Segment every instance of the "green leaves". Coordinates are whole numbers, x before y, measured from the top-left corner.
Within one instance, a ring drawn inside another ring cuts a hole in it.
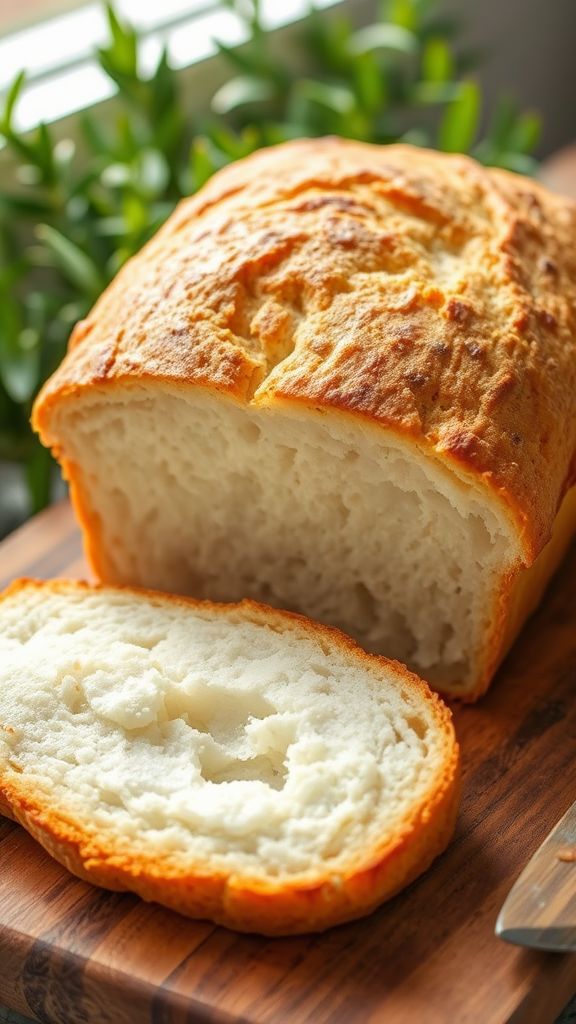
[[[418,51],[418,39],[411,31],[398,25],[390,24],[372,25],[360,30],[354,34],[350,42],[350,52],[354,55],[362,54],[378,50],[386,51],[394,56],[413,57]]]
[[[361,60],[357,61],[353,71],[353,82],[357,99],[360,107],[370,115],[376,115],[386,106],[387,96],[386,79],[380,68],[375,55],[367,52]]]
[[[391,3],[382,3],[382,18],[389,18],[390,22],[412,31],[417,28],[419,19],[419,13],[418,9],[420,5],[412,0],[391,0]]]
[[[425,41],[422,56],[422,67],[423,77],[426,82],[438,84],[443,84],[450,81],[453,77],[455,68],[454,61],[448,41],[440,37],[434,36]]]
[[[4,106],[0,120],[0,131],[5,135],[10,134],[12,130],[13,113],[24,84],[26,76],[25,70],[21,70],[15,78],[6,95]]]
[[[301,79],[295,84],[293,95],[298,105],[299,112],[298,119],[314,119],[313,107],[322,109],[324,113],[329,115],[334,113],[341,116],[349,115],[355,108],[355,96],[351,87],[337,83],[329,84],[308,79]]]
[[[227,115],[241,107],[258,104],[276,99],[277,91],[274,84],[262,76],[245,74],[231,79],[220,88],[212,99],[212,110],[218,115]]]
[[[211,151],[209,139],[200,136],[193,140],[190,152],[189,165],[189,178],[191,191],[196,191],[201,188],[217,169],[213,154]]]
[[[0,379],[9,397],[16,403],[28,402],[36,384],[38,367],[38,357],[37,344],[31,344],[22,325],[21,313],[18,304],[5,289],[0,289]]]
[[[462,83],[455,98],[449,105],[441,122],[438,135],[439,148],[448,152],[466,152],[471,146],[477,134],[481,109],[481,97],[479,88],[476,82],[470,80]]]
[[[94,261],[77,245],[55,228],[46,224],[39,224],[36,229],[36,234],[39,240],[44,243],[46,251],[53,258],[46,264],[58,267],[69,283],[89,298],[95,300],[104,288],[105,280],[101,272]]]
[[[27,401],[35,383],[35,356],[31,355],[28,340],[23,334],[24,326],[22,307],[15,292],[27,268],[25,262],[19,257],[17,241],[11,228],[5,226],[0,229],[0,391],[4,391],[9,402],[20,403]],[[5,426],[0,417],[0,429]],[[4,410],[7,403],[3,403]]]
[[[139,43],[132,27],[123,24],[109,6],[107,14],[111,40],[99,53],[100,65],[119,87],[119,112],[104,126],[89,116],[82,119],[84,142],[81,157],[69,138],[56,141],[51,130],[43,124],[25,138],[14,129],[14,113],[25,83],[24,73],[18,76],[0,104],[0,133],[17,162],[14,185],[0,192],[0,439],[3,458],[10,454],[24,462],[32,509],[48,501],[51,459],[32,437],[28,425],[31,402],[42,382],[60,362],[73,322],[85,314],[118,268],[143,244],[169,214],[182,191],[181,172],[186,165],[187,139],[192,131],[178,96],[178,81],[164,52],[150,78],[139,72]]]
[[[81,144],[60,138],[45,124],[24,137],[15,128],[15,111],[27,81],[22,71],[0,101],[0,137],[11,151],[15,179],[0,190],[0,456],[21,460],[29,484],[31,509],[49,500],[50,458],[29,433],[28,420],[34,394],[61,359],[73,322],[85,315],[111,277],[159,227],[181,196],[198,190],[218,168],[259,148],[301,135],[337,134],[377,142],[408,141],[419,144],[435,143],[447,151],[471,151],[484,162],[527,172],[534,169],[531,153],[537,143],[541,123],[534,112],[523,113],[506,97],[499,102],[484,136],[478,140],[481,97],[478,85],[464,69],[472,65],[457,43],[457,22],[440,14],[440,0],[381,0],[373,24],[360,28],[338,10],[311,10],[299,29],[301,42],[298,66],[273,43],[264,28],[259,0],[224,0],[242,21],[248,41],[237,49],[217,44],[231,75],[213,96],[211,109],[194,122],[181,95],[180,80],[164,50],[151,73],[143,72],[138,34],[107,4],[108,41],[96,54],[101,68],[117,86],[117,98],[104,119],[98,113],[81,117]]]
[[[98,55],[101,66],[119,85],[121,80],[137,80],[138,60],[138,45],[136,32],[129,26],[122,24],[110,3],[106,3],[106,10],[107,21],[110,32],[110,41],[107,47],[98,50]]]
[[[3,272],[0,282],[0,380],[9,398],[17,404],[28,402],[34,391],[37,384],[40,364],[40,337],[33,326],[25,327],[22,306],[12,292],[9,273]]]
[[[541,118],[534,112],[520,112],[515,102],[509,96],[503,96],[499,100],[485,136],[474,150],[474,155],[483,162],[525,174],[533,174],[536,168],[536,162],[530,155],[538,143],[541,130]]]

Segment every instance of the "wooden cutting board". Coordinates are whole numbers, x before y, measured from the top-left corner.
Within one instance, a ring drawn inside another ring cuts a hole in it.
[[[413,1024],[549,1024],[576,990],[576,956],[526,951],[502,943],[492,934],[498,909],[521,868],[576,795],[576,549],[550,588],[543,607],[529,623],[487,698],[476,706],[454,710],[463,755],[464,777],[463,803],[455,840],[427,874],[371,917],[320,936],[272,940],[238,935],[207,923],[189,921],[129,895],[105,893],[76,880],[50,858],[17,825],[0,819],[0,1002],[38,1020],[63,1024],[189,1024],[196,1021],[289,1024]],[[42,514],[0,546],[0,583],[18,576],[86,575],[78,536],[69,507],[65,503]]]

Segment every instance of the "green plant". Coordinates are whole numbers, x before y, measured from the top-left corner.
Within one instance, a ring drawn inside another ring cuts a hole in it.
[[[381,143],[402,139],[454,151],[470,151],[483,161],[530,173],[534,165],[530,154],[538,140],[538,116],[519,112],[510,100],[502,100],[484,136],[479,138],[481,94],[472,72],[473,58],[457,49],[457,25],[438,16],[436,0],[393,0],[381,5],[376,23],[358,30],[342,13],[321,13],[313,8],[301,26],[301,67],[278,57],[272,36],[264,30],[258,0],[227,0],[248,29],[249,41],[240,49],[218,48],[234,73],[214,96],[210,113],[195,122],[187,116],[176,75],[163,52],[152,75],[142,73],[138,36],[107,6],[110,42],[96,53],[100,66],[118,87],[113,116],[104,123],[89,115],[81,119],[81,140],[55,139],[53,131],[43,123],[27,137],[14,129],[14,111],[26,79],[23,73],[15,79],[0,108],[0,135],[16,162],[15,188],[0,192],[0,457],[21,461],[28,483],[31,511],[49,501],[52,474],[50,457],[32,435],[28,425],[31,404],[40,385],[60,361],[73,323],[84,315],[119,268],[156,230],[181,196],[196,191],[217,168],[256,149],[294,136],[333,133]]]

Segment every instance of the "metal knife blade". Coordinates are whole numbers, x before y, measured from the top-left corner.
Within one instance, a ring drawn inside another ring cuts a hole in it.
[[[501,909],[496,925],[496,935],[508,942],[549,951],[576,951],[576,801],[543,842],[517,880]]]

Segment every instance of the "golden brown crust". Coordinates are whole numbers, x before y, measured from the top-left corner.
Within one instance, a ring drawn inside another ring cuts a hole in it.
[[[4,806],[65,868],[85,880],[110,889],[133,891],[148,900],[159,902],[185,915],[209,919],[237,930],[273,935],[284,935],[321,930],[370,912],[423,872],[448,843],[453,832],[460,792],[459,750],[454,735],[451,712],[423,681],[398,663],[364,652],[354,641],[336,629],[320,625],[294,613],[281,612],[249,600],[230,606],[131,588],[116,588],[157,601],[216,612],[236,611],[282,630],[298,627],[316,639],[323,639],[370,670],[392,669],[404,684],[425,698],[445,739],[443,773],[396,833],[338,872],[312,872],[277,878],[253,878],[214,870],[208,863],[169,867],[153,857],[144,857],[117,846],[94,829],[90,834],[62,811],[42,803],[21,774],[0,772],[0,814]],[[88,589],[111,590],[71,580],[36,581],[16,580],[0,597],[0,602],[32,586],[54,592]]]
[[[485,693],[495,673],[514,642],[525,621],[536,609],[552,576],[562,561],[574,534],[576,519],[576,488],[572,487],[565,495],[553,525],[551,538],[530,567],[522,572],[508,574],[503,579],[500,592],[496,596],[491,620],[492,630],[489,646],[486,650],[481,673],[474,688],[463,695],[464,702],[474,702]]]
[[[126,266],[73,335],[69,355],[37,400],[33,422],[47,444],[59,446],[51,428],[51,410],[68,396],[121,381],[166,380],[185,387],[201,385],[227,393],[241,401],[303,403],[308,407],[339,410],[401,432],[479,480],[516,522],[524,561],[529,564],[548,540],[556,512],[575,475],[576,423],[576,206],[520,176],[482,168],[471,159],[399,146],[381,147],[335,139],[298,141],[258,153],[218,173],[197,196],[183,202],[154,240]]]

